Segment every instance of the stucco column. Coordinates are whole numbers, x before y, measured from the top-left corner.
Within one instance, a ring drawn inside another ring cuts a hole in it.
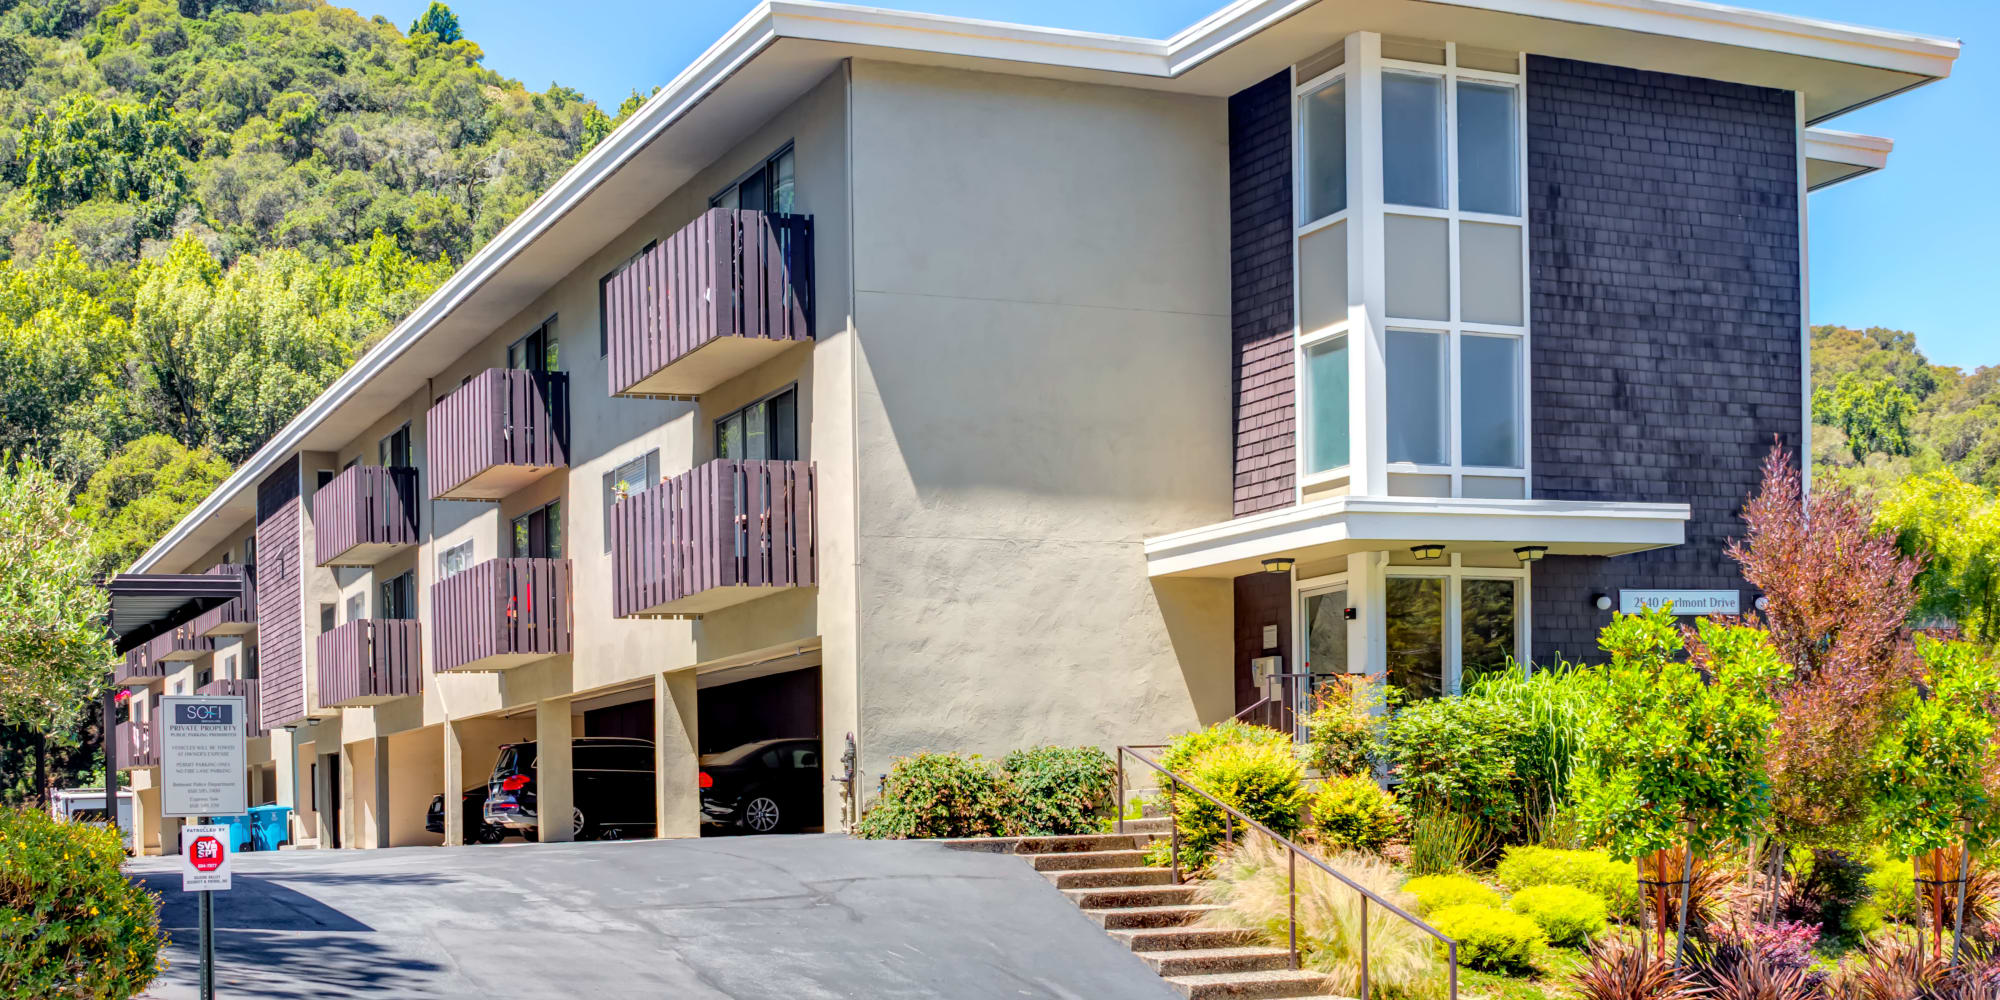
[[[333,790],[335,783],[335,770],[338,766],[338,755],[320,753],[316,743],[313,748],[315,762],[312,769],[315,836],[321,849],[331,849],[338,838],[331,819],[338,811],[333,799]]]
[[[374,829],[372,847],[383,848],[391,846],[389,766],[389,742],[386,736],[377,736],[372,739],[374,772],[373,789],[374,807],[373,811]]]
[[[1355,618],[1348,622],[1348,673],[1379,674],[1386,670],[1385,574],[1383,570],[1386,554],[1381,552],[1359,552],[1348,555],[1348,602],[1356,611]]]
[[[335,760],[340,776],[339,832],[338,839],[343,848],[360,847],[359,834],[362,827],[357,821],[360,799],[357,793],[357,771],[353,757],[344,744],[336,744]]]
[[[689,669],[654,676],[654,699],[656,835],[661,838],[691,838],[700,836],[700,794],[698,784],[698,728],[696,671]]]
[[[538,835],[541,843],[572,841],[573,783],[571,743],[574,731],[569,703],[565,700],[544,700],[537,704],[536,717],[537,763],[534,778],[537,795]]]
[[[462,793],[464,786],[463,734],[458,721],[447,721],[442,727],[443,751],[444,841],[447,846],[462,846],[465,842]]]

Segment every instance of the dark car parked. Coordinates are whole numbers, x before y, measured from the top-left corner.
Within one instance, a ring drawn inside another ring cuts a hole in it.
[[[486,822],[483,811],[487,795],[487,786],[479,784],[462,792],[462,819],[464,835],[469,843],[492,844],[501,842],[510,832],[507,828]],[[445,831],[444,795],[434,796],[427,813],[426,830],[443,835]]]
[[[817,739],[784,739],[753,742],[699,758],[703,822],[710,825],[734,827],[754,834],[796,830],[818,824],[821,807],[820,747]]]
[[[620,737],[579,737],[572,740],[573,808],[570,819],[572,840],[619,839],[627,835],[650,836],[655,827],[654,798],[654,747],[650,740]],[[484,821],[519,833],[528,840],[538,839],[539,821],[537,810],[537,744],[533,741],[502,746],[487,788],[483,811]]]

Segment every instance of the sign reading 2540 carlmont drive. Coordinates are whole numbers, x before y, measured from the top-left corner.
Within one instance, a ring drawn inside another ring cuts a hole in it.
[[[1682,616],[1698,616],[1716,614],[1731,615],[1741,613],[1740,592],[1735,590],[1620,590],[1620,611],[1625,614],[1632,614],[1665,606],[1671,606],[1673,613]]]
[[[160,766],[161,814],[165,817],[215,817],[240,815],[248,810],[245,754],[247,699],[241,696],[168,696],[161,700]]]

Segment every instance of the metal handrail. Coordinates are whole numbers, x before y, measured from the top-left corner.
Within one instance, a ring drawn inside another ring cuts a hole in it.
[[[1125,757],[1129,756],[1158,772],[1174,785],[1194,793],[1243,824],[1285,846],[1288,856],[1288,933],[1291,969],[1300,968],[1296,918],[1297,862],[1300,857],[1357,892],[1360,898],[1360,988],[1357,1000],[1369,1000],[1368,905],[1371,901],[1445,945],[1447,951],[1449,983],[1448,1000],[1458,1000],[1458,942],[1352,879],[1298,845],[1141,753],[1141,747],[1117,746],[1117,833],[1125,833]],[[1169,807],[1171,869],[1173,884],[1182,884],[1178,855],[1180,841],[1177,812]],[[1223,824],[1226,843],[1233,847],[1233,823],[1227,818]],[[1159,749],[1151,745],[1142,749]]]

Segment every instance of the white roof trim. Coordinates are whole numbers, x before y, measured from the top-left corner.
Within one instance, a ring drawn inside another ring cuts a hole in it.
[[[1546,544],[1554,554],[1614,555],[1683,543],[1688,504],[1620,502],[1345,496],[1264,512],[1144,540],[1144,550],[1150,576],[1186,575],[1197,576],[1233,575],[1265,557],[1324,558],[1355,551],[1378,550],[1409,543],[1477,543],[1493,545]]]
[[[1855,168],[1840,173],[1829,180],[1823,180],[1810,186],[1811,191],[1823,190],[1886,168],[1894,143],[1892,139],[1855,133],[1819,128],[1809,128],[1804,131],[1803,150],[1805,159]]]
[[[808,0],[764,0],[476,253],[372,350],[336,380],[135,562],[129,571],[145,572],[301,447],[310,431],[346,402],[587,196],[747,62],[781,38],[897,48],[1167,78],[1179,76],[1253,34],[1322,0],[1238,0],[1170,38],[1162,40],[1038,27]],[[1445,5],[1667,35],[1827,59],[1942,78],[1959,52],[1958,42],[1684,0],[1429,0]]]

